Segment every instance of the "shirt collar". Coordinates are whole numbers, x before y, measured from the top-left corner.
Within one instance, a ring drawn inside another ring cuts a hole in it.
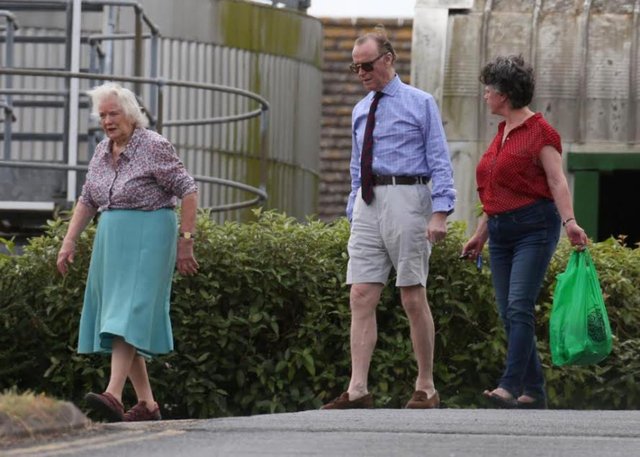
[[[123,153],[129,156],[133,155],[142,141],[145,128],[137,127],[134,131]]]
[[[512,131],[517,130],[521,128],[529,128],[529,125],[543,116],[542,115],[541,113],[537,112],[538,113],[535,113],[527,119],[521,124],[514,128]],[[499,123],[498,127],[499,131],[503,132],[506,125],[506,120],[504,120]]]
[[[141,143],[143,134],[145,129],[140,127],[134,129],[131,137],[128,142],[124,150],[122,151],[121,155],[129,159],[135,153],[139,144]],[[105,144],[107,146],[102,150],[101,154],[103,158],[108,156],[111,152],[111,148],[112,140],[108,139]]]
[[[402,83],[397,73],[394,76],[381,91],[385,96],[394,96],[399,90]],[[372,99],[375,94],[375,91],[371,91],[370,96]]]

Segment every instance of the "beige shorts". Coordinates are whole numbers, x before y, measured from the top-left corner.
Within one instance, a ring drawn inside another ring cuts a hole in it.
[[[411,286],[420,284],[426,287],[431,249],[431,244],[426,238],[427,225],[432,213],[432,205],[430,189],[427,185],[392,185],[378,186],[374,187],[375,197],[371,205],[366,205],[358,191],[354,206],[348,249],[349,257],[347,273],[347,284],[364,283],[386,283],[393,265],[397,273],[396,286],[400,287]]]

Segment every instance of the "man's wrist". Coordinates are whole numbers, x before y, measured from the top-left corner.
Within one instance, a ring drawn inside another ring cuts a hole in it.
[[[453,208],[448,209],[447,205],[436,204],[436,202],[434,202],[432,209],[432,214],[440,213],[445,214],[443,215],[447,216],[451,215],[454,211]]]

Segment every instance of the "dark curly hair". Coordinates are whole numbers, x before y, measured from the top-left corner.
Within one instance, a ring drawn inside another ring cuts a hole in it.
[[[493,87],[496,91],[507,96],[513,109],[518,109],[529,105],[533,97],[535,86],[535,80],[534,71],[532,67],[524,61],[522,55],[513,55],[505,57],[503,56],[498,57],[484,66],[479,77],[480,82],[485,85]]]

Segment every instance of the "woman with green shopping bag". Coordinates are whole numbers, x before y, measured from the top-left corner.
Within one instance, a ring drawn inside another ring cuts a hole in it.
[[[561,154],[562,148],[559,134],[541,115],[530,110],[528,106],[532,99],[535,85],[533,69],[519,56],[497,57],[482,69],[480,80],[485,86],[484,99],[490,111],[504,118],[493,141],[481,158],[476,171],[478,191],[484,212],[473,235],[463,246],[462,256],[475,261],[488,239],[492,277],[499,312],[505,328],[508,343],[506,365],[497,387],[482,394],[495,406],[505,408],[546,408],[546,396],[543,373],[536,348],[535,331],[535,303],[550,260],[557,246],[561,223],[572,245],[585,246],[588,240],[584,231],[576,222],[566,179],[563,173]]]

